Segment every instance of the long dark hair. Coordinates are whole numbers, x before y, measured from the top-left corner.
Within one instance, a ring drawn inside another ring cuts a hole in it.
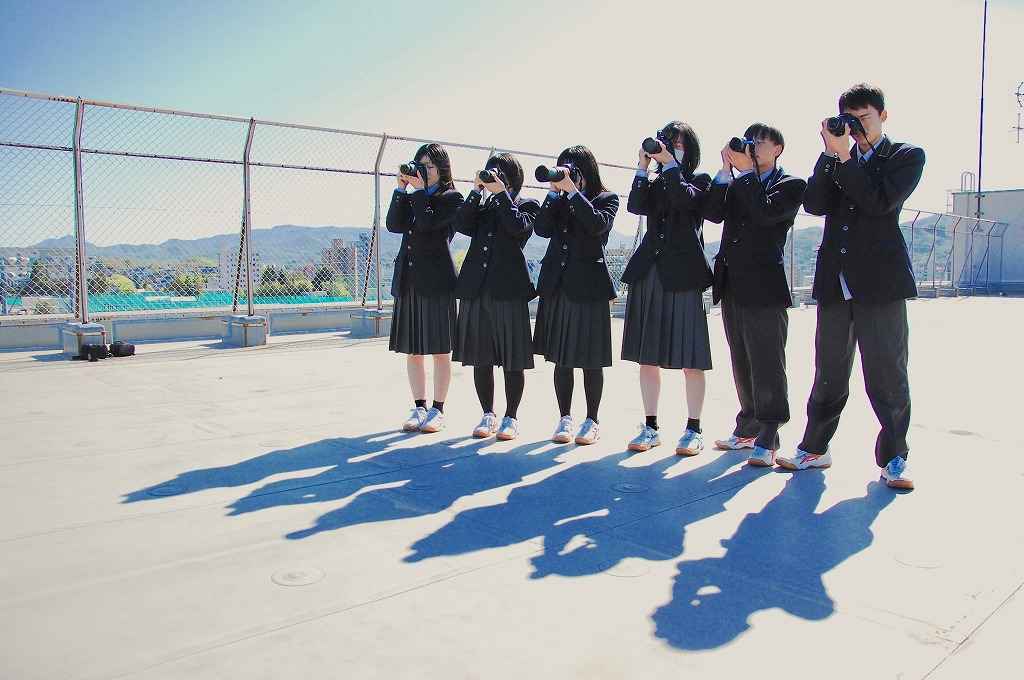
[[[668,123],[661,131],[661,135],[671,146],[681,140],[684,146],[684,158],[680,170],[683,177],[687,179],[692,179],[700,163],[700,143],[696,132],[687,124],[677,120]],[[668,152],[674,152],[671,147]]]
[[[446,191],[454,188],[454,183],[451,170],[451,165],[449,156],[444,147],[439,144],[433,143],[422,145],[417,151],[415,155],[416,162],[426,154],[438,169],[439,177],[438,186],[440,191]]]
[[[598,163],[592,152],[586,146],[578,145],[566,149],[560,154],[557,160],[557,166],[564,166],[568,163],[577,168],[581,173],[586,186],[581,192],[589,199],[593,199],[602,192],[607,190],[601,181]]]
[[[489,169],[497,168],[504,177],[508,185],[507,188],[510,196],[514,198],[518,195],[522,188],[524,181],[524,172],[520,163],[511,153],[501,153],[489,158],[484,168]]]

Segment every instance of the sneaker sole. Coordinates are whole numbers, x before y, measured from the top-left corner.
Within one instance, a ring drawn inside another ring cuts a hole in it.
[[[777,464],[781,467],[790,470],[796,471],[808,469],[823,469],[831,467],[831,463],[827,463],[822,465],[810,465],[802,467],[784,460],[778,459]]]
[[[421,432],[430,433],[436,433],[442,431],[443,427],[438,428],[434,427],[421,427],[420,430]]]
[[[754,445],[752,441],[749,445],[743,444],[736,446],[731,445],[718,441],[715,442],[715,447],[721,450],[736,450],[751,449],[755,448],[755,443]]]
[[[702,449],[676,448],[676,454],[682,456],[694,456],[699,455]]]
[[[403,427],[403,431],[409,432],[418,431],[421,429],[419,426],[405,425]]]
[[[748,465],[756,467],[772,467],[774,463],[758,459],[748,459],[747,462]]]
[[[567,436],[565,437],[560,437],[556,436],[551,438],[551,442],[562,444],[566,444],[572,442],[573,440],[572,438]]]
[[[593,441],[581,438],[576,438],[574,442],[578,445],[590,445],[595,444],[597,440],[593,440]]]
[[[478,438],[489,438],[494,433],[489,432],[477,431],[475,430],[472,434],[473,437]]]
[[[897,490],[911,490],[915,489],[914,484],[911,480],[897,480],[893,481],[889,480],[885,480],[887,487]]]
[[[501,433],[496,436],[497,440],[508,441],[515,439],[519,435],[512,435]]]
[[[639,444],[634,444],[632,443],[628,444],[628,450],[636,451],[640,452],[649,450],[650,449],[661,445],[661,441],[654,443],[650,447]]]

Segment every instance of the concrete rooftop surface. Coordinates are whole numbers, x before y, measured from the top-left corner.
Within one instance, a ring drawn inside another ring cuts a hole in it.
[[[438,435],[399,432],[411,405],[403,356],[387,352],[387,339],[355,340],[338,333],[271,337],[268,346],[226,350],[211,342],[142,344],[136,356],[91,363],[66,360],[59,352],[0,352],[0,678],[12,680],[89,678],[173,679],[496,678],[929,678],[1021,678],[1024,567],[1024,466],[1012,438],[1021,409],[1023,299],[961,298],[909,302],[913,411],[908,472],[918,489],[898,495],[879,482],[872,452],[878,426],[864,394],[859,364],[828,469],[792,473],[748,467],[745,453],[714,450],[684,460],[673,453],[685,421],[681,371],[664,372],[660,420],[665,446],[632,455],[625,448],[643,419],[635,364],[617,361],[606,373],[601,440],[591,447],[550,443],[557,419],[550,363],[527,372],[520,438],[506,443],[469,437],[480,416],[470,369],[457,364],[445,408],[449,427]],[[813,368],[814,306],[792,309],[788,353],[792,421],[781,430],[784,452],[800,440]],[[710,313],[713,359],[702,423],[707,440],[730,435],[737,406],[719,311]],[[584,418],[582,380],[578,374],[573,416]],[[505,407],[500,373],[496,378],[497,411]]]

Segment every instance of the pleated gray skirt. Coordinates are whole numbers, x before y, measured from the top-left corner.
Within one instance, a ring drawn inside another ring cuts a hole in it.
[[[547,361],[566,367],[590,369],[612,366],[611,321],[609,301],[587,302],[575,302],[568,299],[559,287],[553,296],[540,298],[533,344],[535,354],[543,355]]]
[[[623,360],[669,369],[688,369],[710,370],[712,365],[707,317],[703,307],[702,290],[670,292],[664,290],[655,266],[651,266],[639,281],[628,288],[621,356]]]
[[[399,293],[394,302],[389,345],[389,350],[401,353],[422,355],[435,354],[445,354],[452,351],[452,343],[455,331],[456,311],[456,303],[453,293],[434,297],[425,297],[418,295],[412,288],[408,276],[402,281]]]
[[[534,367],[530,326],[529,303],[525,300],[494,300],[483,286],[478,295],[471,299],[460,300],[453,359],[475,367],[501,366],[507,371],[518,371]]]

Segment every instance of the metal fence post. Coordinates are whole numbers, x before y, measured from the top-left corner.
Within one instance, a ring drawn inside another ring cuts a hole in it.
[[[75,268],[73,278],[75,289],[75,314],[81,323],[88,323],[88,294],[86,276],[86,254],[85,250],[86,238],[84,219],[84,204],[81,138],[85,104],[83,98],[78,98],[76,108],[73,148],[73,163],[75,178],[74,184],[75,188],[76,253]]]
[[[378,312],[383,309],[381,279],[380,252],[381,254],[380,211],[381,196],[380,191],[380,165],[388,138],[385,132],[381,137],[381,141],[375,161],[374,172],[374,209],[372,241],[374,261],[376,267],[377,307]],[[364,283],[362,305],[366,306],[366,293],[369,275],[370,262],[368,258],[367,265],[367,274]]]
[[[243,224],[243,238],[246,263],[247,305],[247,316],[255,316],[253,284],[251,231],[251,203],[250,152],[255,130],[255,118],[250,118],[243,162],[243,178],[244,194],[243,213],[244,217]]]

